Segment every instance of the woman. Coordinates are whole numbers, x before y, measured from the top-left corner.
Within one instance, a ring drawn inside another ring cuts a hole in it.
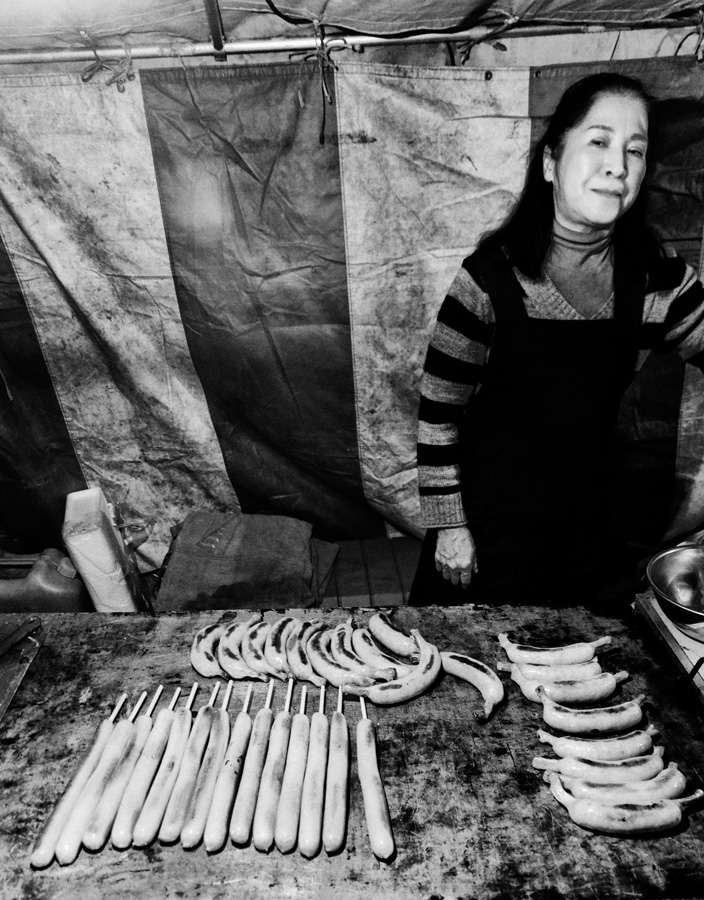
[[[604,72],[584,79],[566,90],[534,154],[522,196],[505,224],[485,239],[462,266],[442,306],[426,357],[419,413],[418,465],[422,516],[427,533],[410,599],[410,604],[589,602],[610,578],[615,555],[609,531],[609,452],[620,400],[635,371],[639,351],[677,349],[684,358],[699,364],[704,343],[704,292],[693,270],[677,257],[666,254],[645,226],[637,198],[646,170],[650,100],[639,81]]]

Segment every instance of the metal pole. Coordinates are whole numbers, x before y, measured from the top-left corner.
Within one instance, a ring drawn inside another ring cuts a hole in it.
[[[150,59],[269,53],[284,53],[314,51],[320,46],[313,35],[299,38],[280,38],[224,42],[220,49],[207,42],[175,42],[169,45],[158,44],[134,47],[120,46],[91,47],[55,50],[36,50],[0,51],[0,65],[19,64],[92,61],[98,56],[103,60],[127,57],[134,59]],[[575,33],[600,33],[651,29],[686,28],[698,24],[696,19],[675,22],[664,20],[659,22],[643,23],[629,27],[585,26],[574,27],[558,26],[509,26],[503,30],[496,27],[479,26],[458,32],[446,33],[426,33],[414,35],[383,37],[371,35],[340,35],[325,37],[324,42],[329,49],[357,48],[404,44],[478,42],[494,37],[512,38]]]

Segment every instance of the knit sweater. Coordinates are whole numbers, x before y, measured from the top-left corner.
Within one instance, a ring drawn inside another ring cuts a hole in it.
[[[459,430],[468,404],[481,382],[482,368],[488,359],[495,327],[495,314],[488,295],[480,289],[467,270],[465,260],[441,306],[428,348],[421,385],[417,453],[422,524],[429,529],[467,524],[461,493]],[[679,257],[670,253],[648,281],[643,312],[643,326],[640,331],[641,351],[677,352],[684,359],[704,370],[704,290],[695,271]],[[604,291],[604,300],[588,316],[579,311],[585,288],[577,274],[570,278],[569,267],[579,260],[582,247],[571,248],[576,255],[571,261],[564,247],[547,264],[541,278],[533,281],[514,271],[525,294],[523,300],[529,317],[556,320],[579,320],[613,318],[613,294],[606,289],[603,262],[596,265],[602,274],[600,291]],[[574,293],[572,305],[556,287],[556,280],[567,294]],[[604,248],[597,239],[593,250],[603,256]],[[594,260],[587,260],[587,267],[594,266]]]

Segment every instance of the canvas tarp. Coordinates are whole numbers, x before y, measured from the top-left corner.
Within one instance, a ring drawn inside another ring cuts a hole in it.
[[[312,22],[318,22],[332,34],[339,30],[382,36],[449,31],[483,25],[500,29],[507,26],[564,25],[572,27],[602,25],[645,26],[685,15],[696,18],[699,6],[691,0],[630,0],[590,0],[402,0],[270,0],[218,0],[223,34],[229,42],[314,34]],[[194,42],[210,42],[209,22],[202,0],[87,0],[25,0],[21,3],[0,3],[0,50],[49,50],[114,46],[158,45],[167,48]]]
[[[170,527],[196,508],[280,513],[309,521],[328,539],[381,534],[386,524],[420,535],[415,465],[418,384],[430,327],[456,269],[483,230],[500,220],[520,188],[530,144],[551,101],[582,68],[480,70],[343,63],[329,77],[330,104],[323,98],[318,68],[308,63],[143,71],[123,91],[72,75],[15,76],[1,79],[0,231],[7,259],[0,346],[7,416],[0,435],[0,509],[14,525],[30,501],[55,532],[65,487],[99,483],[111,499],[158,521],[149,552],[157,559],[167,547]],[[700,377],[671,358],[648,360],[622,417],[623,513],[641,538],[657,539],[697,526],[702,518]],[[702,231],[701,198],[704,150],[690,106],[685,150],[664,149],[652,193],[679,199],[673,216],[661,199],[660,226],[698,266]],[[698,105],[703,82],[695,62],[665,59],[630,63],[661,95]],[[9,348],[18,333],[34,363],[32,377]],[[25,460],[28,441],[39,459],[29,479]],[[49,411],[37,424],[33,410]]]

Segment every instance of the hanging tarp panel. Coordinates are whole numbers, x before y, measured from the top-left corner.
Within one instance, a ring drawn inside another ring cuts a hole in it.
[[[122,93],[95,83],[83,84],[77,76],[12,77],[2,81],[0,230],[51,375],[66,427],[86,483],[102,485],[110,498],[160,522],[164,532],[188,505],[236,505],[237,499],[227,479],[201,387],[193,369],[176,300],[140,89]],[[35,493],[57,511],[66,479],[39,487]],[[9,434],[3,455],[22,456],[22,442]],[[2,510],[10,526],[16,512]],[[12,386],[16,370],[9,368],[7,381]]]
[[[281,511],[304,518],[315,508],[317,518],[333,528],[340,520],[351,533],[382,527],[364,501],[356,441],[355,402],[336,123],[331,105],[321,143],[320,85],[315,68],[285,65],[231,70],[156,71],[143,74],[143,90],[180,311],[194,365],[203,386],[230,479],[245,506],[270,496]]]
[[[415,456],[417,384],[439,298],[453,278],[467,248],[475,245],[482,232],[500,221],[521,188],[530,133],[528,82],[523,71],[506,71],[489,81],[483,72],[443,68],[421,71],[406,67],[348,65],[338,81],[341,161],[352,341],[354,350],[359,452],[366,496],[385,516],[407,528],[418,520]]]
[[[552,95],[587,68],[480,70],[346,63],[328,72],[325,85],[314,62],[274,65],[144,71],[123,90],[73,75],[28,76],[0,79],[3,104],[0,140],[0,234],[15,277],[2,282],[3,302],[43,354],[46,369],[22,394],[23,409],[32,408],[32,389],[47,410],[57,451],[39,460],[32,485],[20,461],[28,439],[22,415],[7,418],[0,433],[0,473],[8,496],[13,485],[29,495],[41,485],[55,527],[67,483],[99,483],[110,497],[158,521],[153,553],[164,552],[171,528],[194,508],[280,513],[312,522],[326,538],[379,534],[386,523],[419,535],[415,443],[418,385],[430,328],[456,268],[483,231],[499,221],[520,189],[528,152]],[[703,520],[701,442],[704,414],[699,375],[672,358],[651,358],[634,386],[621,421],[622,511],[644,541],[696,527]],[[614,65],[644,76],[658,96],[670,98],[660,112],[688,136],[686,148],[662,146],[650,190],[657,203],[659,228],[697,265],[701,248],[703,147],[698,128],[703,79],[696,62],[662,59]],[[13,410],[13,386],[21,383],[20,361],[4,352],[5,406]],[[11,321],[4,320],[0,347],[8,345]]]

